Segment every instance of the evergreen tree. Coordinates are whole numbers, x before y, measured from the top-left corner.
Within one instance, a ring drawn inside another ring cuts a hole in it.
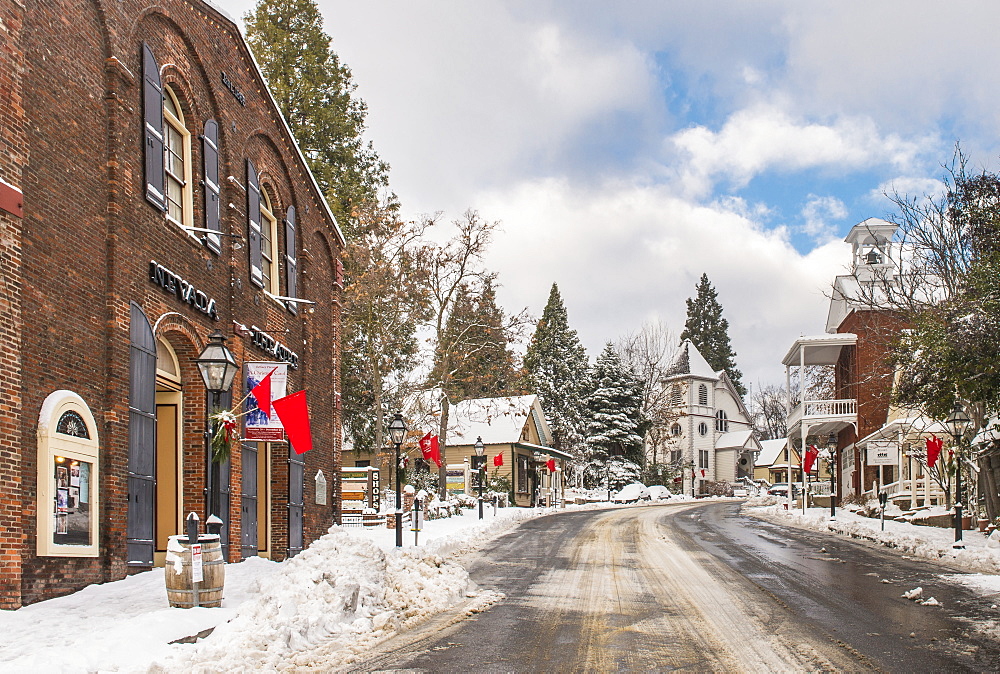
[[[487,276],[479,293],[473,293],[467,285],[459,288],[444,330],[443,350],[439,351],[435,366],[430,378],[432,382],[442,382],[449,397],[454,400],[514,395],[520,392],[516,389],[517,377],[513,354],[510,349],[511,336],[504,311],[497,306],[492,277]]]
[[[553,437],[553,444],[557,449],[568,451],[578,444],[582,437],[582,410],[589,365],[586,352],[575,330],[569,327],[567,312],[557,286],[553,282],[548,300],[525,354],[524,365],[527,372],[530,391],[540,396]]]
[[[590,376],[591,391],[585,400],[585,434],[591,462],[617,459],[641,465],[643,458],[642,384],[621,359],[613,344],[608,343],[596,361]]]
[[[686,299],[687,317],[684,330],[681,335],[681,340],[690,339],[711,367],[715,370],[725,370],[740,396],[746,395],[746,389],[741,380],[742,374],[735,364],[736,355],[731,346],[728,331],[728,322],[722,315],[723,309],[717,298],[717,292],[709,281],[707,274],[703,274],[696,288],[697,297]]]
[[[259,0],[254,11],[244,16],[246,36],[271,90],[334,214],[346,230],[353,231],[355,207],[363,202],[379,200],[379,191],[388,187],[388,165],[379,158],[370,142],[366,144],[362,139],[367,111],[365,102],[356,96],[350,70],[331,49],[331,38],[322,31],[323,19],[314,0]]]

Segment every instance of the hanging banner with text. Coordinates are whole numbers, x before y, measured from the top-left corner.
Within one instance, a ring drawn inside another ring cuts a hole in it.
[[[245,367],[245,392],[256,390],[257,395],[249,395],[244,403],[246,412],[245,421],[244,439],[250,441],[282,441],[284,437],[282,424],[270,403],[264,405],[261,397],[273,401],[286,396],[288,364],[275,362],[246,362]]]

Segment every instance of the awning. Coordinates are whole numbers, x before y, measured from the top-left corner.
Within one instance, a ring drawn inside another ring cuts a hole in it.
[[[573,458],[572,454],[550,447],[527,443],[519,442],[514,444],[514,446],[520,448],[561,459],[569,460]]]

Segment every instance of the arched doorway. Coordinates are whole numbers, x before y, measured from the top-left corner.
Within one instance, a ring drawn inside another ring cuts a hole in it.
[[[155,400],[156,418],[155,517],[154,525],[155,563],[158,567],[164,565],[168,536],[182,532],[183,504],[183,401],[181,371],[176,353],[165,339],[159,338],[156,342],[156,396]]]

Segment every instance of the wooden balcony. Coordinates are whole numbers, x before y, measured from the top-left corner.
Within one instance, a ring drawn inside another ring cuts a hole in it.
[[[802,421],[810,423],[843,422],[855,422],[857,414],[857,399],[837,399],[835,400],[807,400],[795,406],[787,417],[787,427],[791,435]]]

